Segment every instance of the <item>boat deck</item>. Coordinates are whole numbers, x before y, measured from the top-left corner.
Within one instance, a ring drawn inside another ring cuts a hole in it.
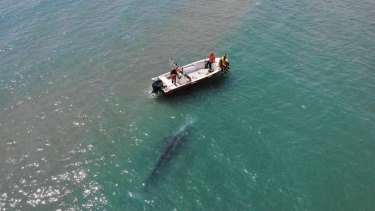
[[[169,72],[163,74],[157,77],[159,79],[162,81],[164,86],[163,91],[166,93],[172,92],[173,90],[196,83],[197,82],[206,78],[210,78],[212,76],[216,74],[220,71],[218,67],[219,58],[216,58],[215,63],[212,64],[212,69],[213,69],[210,73],[210,69],[205,68],[206,59],[195,62],[182,67],[183,71],[183,73],[178,72],[178,76],[175,84],[172,83],[172,80]]]

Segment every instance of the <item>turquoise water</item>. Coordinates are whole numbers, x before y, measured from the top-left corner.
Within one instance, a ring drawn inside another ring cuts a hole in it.
[[[352,210],[373,210],[375,206],[375,70],[375,31],[374,3],[370,1],[271,1],[267,0],[230,2],[224,1],[141,1],[123,0],[107,2],[93,1],[19,1],[3,0],[0,6],[0,210],[86,210]],[[181,65],[206,57],[211,50],[219,56],[226,52],[231,62],[231,70],[229,74],[168,97],[151,95],[150,78],[169,70],[168,61],[171,56]],[[192,133],[175,149],[145,190],[144,186],[167,140],[192,121]]]

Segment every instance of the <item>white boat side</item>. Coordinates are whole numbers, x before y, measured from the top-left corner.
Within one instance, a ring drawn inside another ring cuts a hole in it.
[[[176,79],[176,84],[173,84],[169,71],[152,79],[153,81],[157,80],[161,80],[163,84],[163,88],[160,90],[165,94],[169,94],[179,89],[196,83],[205,79],[210,78],[221,71],[218,65],[220,58],[216,58],[214,63],[211,65],[212,70],[205,68],[205,65],[208,59],[204,59],[191,63],[179,68],[183,72],[178,72],[177,81]]]

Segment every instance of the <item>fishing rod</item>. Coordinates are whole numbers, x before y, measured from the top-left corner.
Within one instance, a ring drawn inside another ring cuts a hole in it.
[[[178,65],[172,58],[170,58],[170,62],[169,63],[172,69],[175,68],[176,68],[176,70],[182,74],[183,74],[183,68]]]

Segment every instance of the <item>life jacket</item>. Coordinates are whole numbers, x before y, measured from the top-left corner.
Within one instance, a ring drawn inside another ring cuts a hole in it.
[[[215,56],[212,52],[212,54],[210,54],[209,59],[210,62],[213,63],[215,62]]]
[[[225,54],[224,57],[223,55],[221,59],[224,65],[227,66],[229,65],[228,59],[227,58]]]
[[[223,63],[223,59],[220,59],[219,62],[218,66],[221,68],[225,67]]]

